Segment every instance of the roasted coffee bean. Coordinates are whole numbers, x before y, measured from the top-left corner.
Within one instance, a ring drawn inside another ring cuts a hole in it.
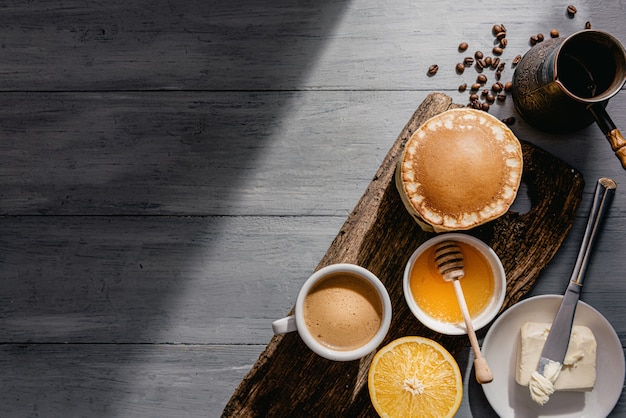
[[[484,60],[485,59],[479,59],[476,61],[476,65],[479,70],[481,70],[488,66],[486,64]]]
[[[474,62],[474,58],[472,57],[465,57],[463,62],[465,66],[471,66]]]
[[[481,74],[477,76],[477,80],[476,81],[481,84],[485,84],[487,81],[487,76],[483,74]]]
[[[458,91],[461,93],[465,92],[467,88],[467,85],[468,84],[464,83],[460,85],[459,84]]]
[[[507,30],[504,24],[500,24],[500,26],[502,30],[502,31],[506,33]]]
[[[431,75],[435,75],[438,71],[439,68],[438,65],[434,64],[430,66],[428,70],[428,75],[433,76]]]
[[[484,56],[482,52],[480,51],[476,51],[474,55],[474,57],[478,60],[482,59]]]
[[[508,40],[505,38],[500,41],[500,47],[505,49],[508,44]]]
[[[577,8],[573,5],[568,5],[567,8],[567,13],[569,17],[574,17],[574,16],[577,12]]]
[[[506,100],[506,95],[503,93],[501,93],[497,95],[497,100],[500,102],[502,102]]]
[[[500,47],[494,47],[493,50],[492,49],[494,55],[501,55],[503,53],[503,49]]]
[[[481,88],[481,84],[479,83],[473,83],[471,87],[471,91],[477,91]]]
[[[544,39],[544,35],[541,33],[539,33],[536,35],[537,37],[538,42],[542,42]]]
[[[493,103],[495,100],[495,96],[493,94],[489,93],[486,97],[486,101],[489,103]]]
[[[498,33],[497,32],[496,39],[499,43],[501,40],[506,38],[506,32],[502,31]]]
[[[495,24],[492,28],[492,33],[495,35],[499,35],[497,34],[503,33],[503,31],[501,25]]]
[[[503,87],[503,85],[499,82],[497,82],[492,85],[492,91],[493,91],[497,93],[502,91]]]
[[[496,70],[495,75],[496,80],[500,80],[501,78],[502,73],[501,71],[497,71]]]
[[[509,82],[506,82],[504,86],[504,90],[507,92],[511,91],[513,86],[513,84],[510,80]]]
[[[484,58],[484,62],[486,67],[490,66],[491,65],[493,61],[492,57],[488,56]]]
[[[481,110],[486,111],[484,112],[488,112],[489,111],[490,105],[488,103],[484,102],[481,105]]]
[[[464,72],[465,68],[464,64],[460,63],[457,63],[456,66],[456,71],[458,74],[462,74]]]
[[[585,29],[591,29],[591,24],[588,20],[585,25]]]
[[[489,93],[489,90],[488,89],[484,89],[481,94],[481,97],[485,98]]]
[[[529,42],[531,46],[533,46],[537,44],[538,40],[537,36],[535,35],[534,35],[530,37]]]
[[[555,29],[552,29],[550,32],[550,36],[553,38],[558,38],[560,35],[559,31]]]
[[[475,101],[479,100],[479,96],[475,93],[474,93],[469,96],[470,101]]]
[[[513,116],[502,119],[502,122],[509,126],[513,125],[516,121],[515,117],[511,117]]]
[[[501,62],[497,68],[497,71],[502,72],[504,71],[506,64],[507,63],[502,62],[502,64]]]
[[[500,64],[500,58],[496,57],[492,62],[491,64],[491,68],[494,69],[498,68],[498,67]]]
[[[461,42],[458,47],[458,50],[461,52],[463,52],[467,50],[469,46],[467,42]]]
[[[513,60],[512,62],[512,66],[515,66],[521,61],[522,57],[522,56],[518,54]]]

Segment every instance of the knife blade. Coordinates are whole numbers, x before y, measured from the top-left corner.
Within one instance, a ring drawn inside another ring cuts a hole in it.
[[[531,378],[530,388],[531,396],[535,402],[543,404],[549,400],[549,396],[554,392],[553,384],[558,377],[567,351],[575,313],[588,264],[593,246],[599,234],[602,223],[613,199],[617,185],[613,180],[606,178],[600,178],[597,183],[592,204],[583,238],[574,269],[560,305],[545,342],[536,371]]]

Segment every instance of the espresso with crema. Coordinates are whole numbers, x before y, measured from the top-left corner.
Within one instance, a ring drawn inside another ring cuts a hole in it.
[[[309,293],[305,299],[303,306],[305,323],[312,336],[320,343],[334,350],[346,351],[356,349],[364,345],[373,338],[381,326],[383,314],[383,305],[380,297],[375,287],[364,279],[353,274],[343,272],[333,274],[316,285]]]

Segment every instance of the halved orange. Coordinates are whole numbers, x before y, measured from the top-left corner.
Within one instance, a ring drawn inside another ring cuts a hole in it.
[[[409,336],[394,340],[376,353],[370,366],[368,377],[368,385],[371,401],[378,414],[383,418],[408,417],[453,417],[460,405],[463,394],[463,384],[459,367],[453,356],[440,344],[430,339],[416,336]]]

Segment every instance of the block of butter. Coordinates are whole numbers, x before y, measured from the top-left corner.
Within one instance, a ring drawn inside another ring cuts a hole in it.
[[[574,325],[565,359],[560,373],[554,384],[555,390],[584,391],[591,391],[595,385],[596,375],[596,354],[597,344],[592,331],[587,326]],[[519,385],[528,386],[532,372],[536,370],[551,324],[547,323],[527,322],[521,326],[517,360],[516,380]]]

